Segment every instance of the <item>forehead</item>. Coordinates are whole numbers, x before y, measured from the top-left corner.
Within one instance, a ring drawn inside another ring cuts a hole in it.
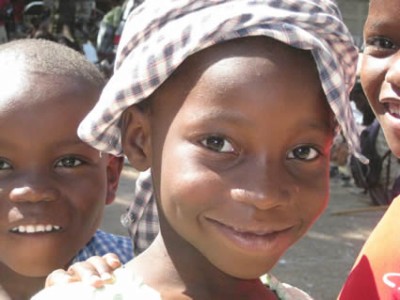
[[[32,106],[60,102],[73,101],[70,99],[79,98],[81,102],[85,102],[94,105],[97,100],[100,93],[100,88],[96,87],[82,79],[78,77],[74,78],[62,75],[48,74],[30,71],[25,68],[24,64],[17,64],[13,67],[9,66],[0,69],[0,109],[4,110],[4,106]]]
[[[385,19],[390,18],[390,21],[396,21],[396,22],[400,28],[400,23],[395,20],[400,19],[400,0],[370,0],[369,10],[366,23],[367,26],[371,26],[380,25],[378,22]]]
[[[237,79],[233,80],[229,78],[235,74],[234,70],[243,73],[240,82],[250,84],[255,80],[249,76],[259,76],[263,73],[268,72],[270,76],[279,76],[279,73],[292,74],[302,73],[306,77],[313,78],[312,83],[321,90],[321,85],[316,65],[310,52],[294,48],[273,39],[264,37],[248,37],[234,40],[216,45],[201,51],[186,59],[183,63],[167,81],[165,85],[178,90],[187,91],[196,87],[200,78],[207,76],[211,78],[215,76],[216,80],[215,85],[220,81],[227,89],[232,84],[238,84]],[[284,76],[279,79],[289,85],[291,78]],[[159,90],[164,91],[163,85]],[[289,70],[291,72],[282,72]]]
[[[166,122],[163,126],[168,127],[168,123],[176,116],[183,115],[195,118],[209,114],[216,116],[228,111],[237,117],[252,118],[262,111],[275,111],[281,116],[285,115],[287,111],[294,107],[301,110],[302,120],[308,117],[315,118],[317,114],[323,117],[327,127],[331,127],[331,118],[326,118],[330,110],[319,79],[318,72],[311,54],[309,52],[292,48],[281,43],[263,38],[252,38],[244,41],[232,41],[200,52],[186,61],[177,71],[152,97],[152,107],[154,114],[164,115],[166,118],[154,118],[158,123],[162,119]]]

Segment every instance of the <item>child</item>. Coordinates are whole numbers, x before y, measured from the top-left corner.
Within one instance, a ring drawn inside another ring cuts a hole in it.
[[[78,132],[83,139],[98,149],[117,155],[125,154],[135,168],[141,171],[150,168],[157,201],[161,232],[148,249],[116,272],[116,283],[97,290],[79,283],[52,287],[37,295],[35,299],[53,299],[60,295],[72,298],[76,295],[85,295],[86,299],[207,299],[310,299],[308,295],[267,275],[263,283],[258,278],[270,270],[285,251],[303,236],[326,207],[329,195],[329,153],[337,122],[342,126],[352,152],[357,153],[357,133],[352,119],[348,96],[354,82],[357,51],[334,2],[297,0],[275,1],[260,0],[210,1],[186,0],[167,1],[160,5],[158,0],[147,0],[131,14],[123,34],[117,56],[116,71],[103,92],[99,102],[80,125]]]
[[[400,73],[399,69],[400,61],[399,57],[400,41],[400,17],[398,13],[400,9],[400,0],[371,0],[368,15],[364,29],[364,38],[365,46],[361,68],[361,83],[370,104],[378,120],[381,125],[390,148],[396,156],[400,158],[400,116],[399,112],[400,102]],[[400,271],[399,267],[400,259],[400,238],[398,233],[400,210],[400,200],[398,196],[393,202],[364,245],[354,266],[342,289],[339,299],[349,299],[353,300],[364,299],[400,299]]]
[[[64,46],[48,41],[26,39],[0,45],[0,194],[2,199],[0,203],[0,299],[28,299],[44,286],[46,276],[56,268],[66,268],[72,263],[85,260],[94,255],[102,255],[109,252],[116,252],[122,261],[128,261],[132,256],[131,243],[127,237],[114,236],[97,230],[102,217],[104,206],[114,200],[122,165],[122,159],[98,151],[80,140],[76,132],[79,123],[96,102],[104,84],[104,80],[97,69],[78,53]]]

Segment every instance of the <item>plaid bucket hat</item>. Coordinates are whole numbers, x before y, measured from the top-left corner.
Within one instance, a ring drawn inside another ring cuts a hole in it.
[[[99,150],[117,155],[122,155],[119,121],[124,110],[150,96],[172,73],[187,57],[210,46],[232,39],[251,36],[265,36],[275,39],[293,47],[311,51],[317,66],[321,83],[329,104],[347,140],[350,152],[364,162],[368,161],[359,151],[359,140],[348,97],[355,80],[358,52],[353,42],[352,36],[343,22],[340,12],[334,1],[326,0],[170,0],[163,1],[155,0],[146,0],[143,4],[134,10],[129,17],[125,26],[117,52],[114,74],[104,89],[99,101],[79,126],[78,133],[83,140]]]

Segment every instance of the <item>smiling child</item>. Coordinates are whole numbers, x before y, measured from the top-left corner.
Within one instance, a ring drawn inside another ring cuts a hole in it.
[[[67,268],[71,263],[85,260],[94,255],[102,255],[108,252],[118,252],[122,261],[132,258],[132,247],[128,238],[97,231],[101,221],[105,205],[111,203],[114,199],[122,166],[122,159],[100,152],[80,140],[76,132],[79,123],[95,104],[105,82],[98,70],[78,53],[64,46],[48,41],[26,39],[0,45],[0,144],[0,299],[28,299],[44,286],[46,275],[58,268]]]
[[[354,82],[357,51],[333,1],[253,1],[244,0],[226,1],[171,0],[163,2],[147,0],[130,15],[123,34],[117,56],[116,71],[103,92],[99,102],[80,125],[78,132],[81,138],[100,150],[118,155],[125,154],[139,171],[151,170],[160,223],[160,233],[148,249],[116,272],[116,283],[97,290],[80,283],[52,287],[37,295],[35,299],[49,299],[62,295],[74,296],[78,290],[90,299],[104,299],[111,296],[128,299],[311,299],[307,294],[268,275],[261,280],[261,276],[269,272],[283,254],[304,235],[324,210],[329,199],[329,152],[338,124],[342,127],[352,152],[359,156],[357,135],[351,113],[348,96]]]

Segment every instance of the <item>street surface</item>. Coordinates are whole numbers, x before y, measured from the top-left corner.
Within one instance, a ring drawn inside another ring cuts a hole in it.
[[[323,216],[315,224],[305,237],[282,257],[272,272],[276,276],[281,280],[305,290],[317,300],[335,300],[343,282],[353,263],[356,256],[369,233],[384,213],[384,207],[372,207],[369,198],[363,194],[355,186],[344,187],[339,179],[331,179],[331,196],[329,205]],[[106,208],[102,229],[113,233],[127,235],[127,231],[120,224],[120,215],[125,212],[132,198],[134,187],[134,183],[137,173],[132,167],[125,166],[123,172],[116,201]]]

